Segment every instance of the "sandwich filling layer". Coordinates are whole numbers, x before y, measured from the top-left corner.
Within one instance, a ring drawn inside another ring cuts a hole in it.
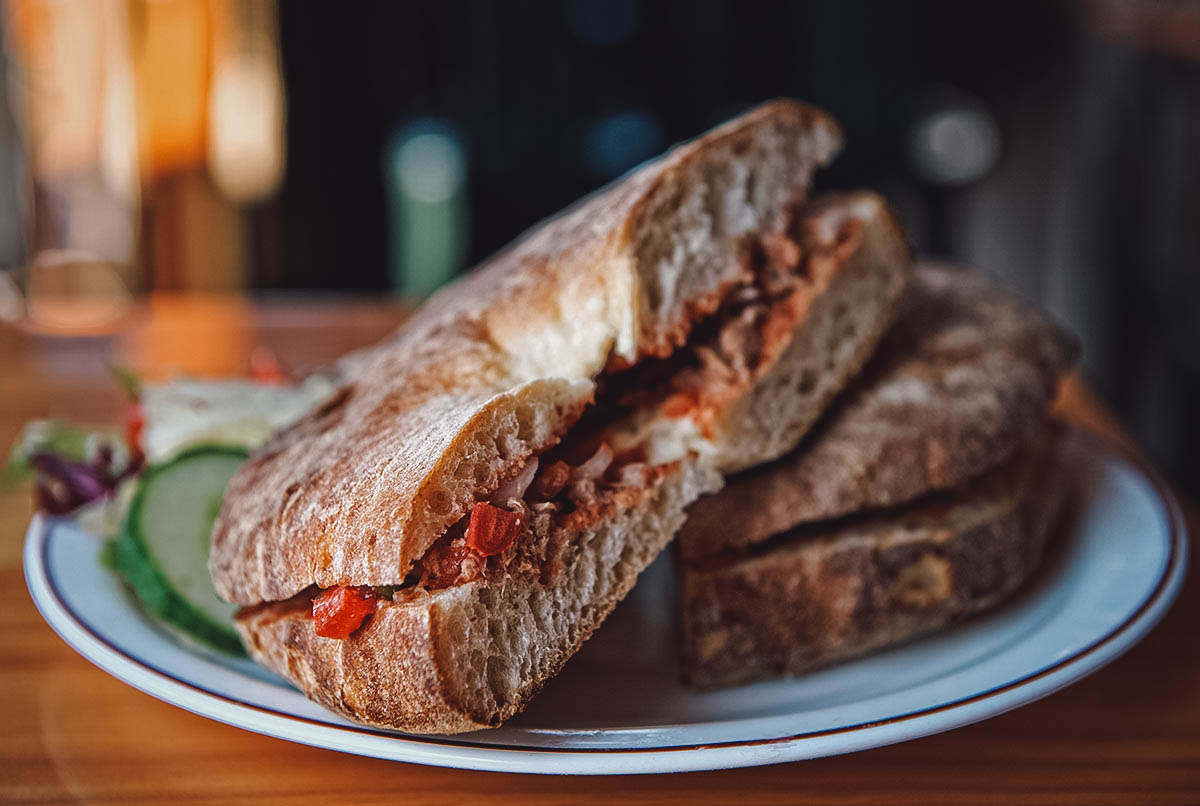
[[[572,541],[586,529],[619,511],[638,506],[684,461],[705,461],[722,433],[730,406],[740,400],[777,362],[818,296],[862,240],[863,221],[849,214],[830,227],[829,216],[805,216],[802,211],[783,232],[743,238],[739,245],[739,279],[724,291],[716,310],[693,324],[686,343],[667,358],[647,358],[631,367],[600,374],[592,402],[557,444],[531,454],[495,488],[479,496],[466,514],[450,525],[396,585],[311,587],[289,600],[298,608],[311,607],[319,636],[342,638],[365,626],[378,608],[411,601],[449,587],[513,575],[527,575],[549,585],[565,569],[574,548]],[[260,605],[242,612],[258,612]]]

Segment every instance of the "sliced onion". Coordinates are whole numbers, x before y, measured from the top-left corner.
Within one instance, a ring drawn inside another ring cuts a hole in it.
[[[572,481],[583,480],[595,480],[600,478],[612,463],[614,456],[612,449],[606,443],[602,443],[596,452],[586,461],[574,469],[571,477]]]
[[[490,500],[493,505],[505,507],[510,499],[522,499],[527,489],[532,482],[537,472],[539,461],[537,457],[532,457],[518,475],[501,486],[493,495]]]
[[[60,515],[68,514],[82,506],[111,494],[117,484],[104,464],[90,465],[69,460],[51,453],[35,453],[30,456],[30,463],[38,472],[36,491],[38,508],[51,514]]]
[[[620,467],[619,480],[621,485],[631,487],[645,487],[649,483],[650,473],[650,466],[643,462],[634,462]]]

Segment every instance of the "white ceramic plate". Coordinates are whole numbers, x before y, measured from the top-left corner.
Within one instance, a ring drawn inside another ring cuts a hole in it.
[[[501,728],[448,738],[405,735],[361,727],[330,714],[254,663],[222,658],[181,645],[143,615],[120,584],[97,561],[102,542],[66,521],[35,518],[25,544],[25,572],[32,597],[48,623],[83,656],[123,681],[155,697],[227,724],[301,743],[380,758],[463,768],[544,773],[631,773],[684,771],[775,763],[838,754],[924,736],[987,718],[1044,696],[1099,668],[1135,644],[1166,611],[1180,586],[1186,563],[1186,536],[1177,505],[1152,471],[1075,431],[1063,448],[1075,484],[1077,505],[1045,567],[1033,583],[1004,608],[929,639],[796,679],[765,682],[719,692],[697,693],[678,685],[671,638],[670,563],[658,561],[607,623],[525,713]]]

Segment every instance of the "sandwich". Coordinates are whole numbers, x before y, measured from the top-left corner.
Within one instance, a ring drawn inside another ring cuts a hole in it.
[[[248,653],[323,705],[359,722],[408,732],[453,733],[494,726],[516,714],[580,647],[678,530],[688,504],[722,486],[724,476],[789,453],[870,355],[892,321],[911,272],[911,248],[886,204],[871,192],[807,198],[813,173],[840,149],[841,131],[825,113],[797,102],[776,100],[674,149],[533,231],[438,294],[385,341],[348,361],[333,396],[257,450],[230,482],[212,533],[209,569],[219,595],[240,606],[235,625]]]
[[[1068,489],[1055,458],[1056,429],[1047,413],[1060,379],[1078,360],[1078,343],[1053,323],[969,273],[924,265],[917,269],[895,324],[866,368],[792,455],[734,476],[720,492],[693,503],[677,540],[684,679],[698,687],[726,686],[783,674],[796,674],[919,637],[1002,602],[1034,574]]]

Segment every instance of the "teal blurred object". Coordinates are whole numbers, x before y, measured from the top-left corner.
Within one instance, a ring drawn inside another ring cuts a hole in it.
[[[469,239],[468,201],[466,188],[467,158],[462,140],[450,126],[435,120],[420,120],[406,125],[391,139],[385,157],[385,171],[388,207],[390,282],[393,291],[403,296],[417,298],[427,296],[452,278],[462,267]]]

